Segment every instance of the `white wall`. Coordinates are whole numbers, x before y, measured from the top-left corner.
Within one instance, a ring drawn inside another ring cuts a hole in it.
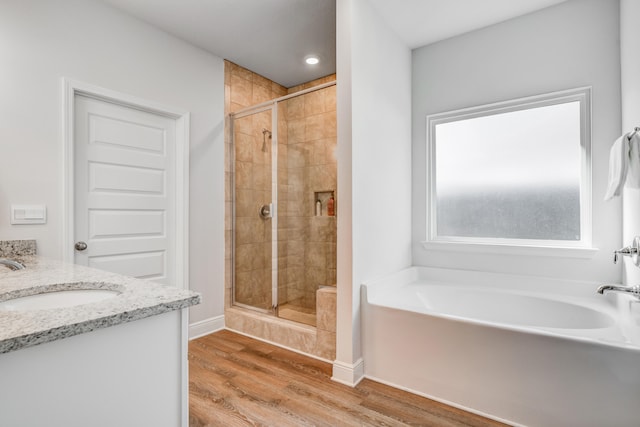
[[[337,362],[348,366],[356,364],[361,357],[360,334],[360,286],[362,282],[409,266],[411,262],[411,58],[410,51],[371,6],[368,0],[340,0],[337,4],[338,147],[338,303]],[[334,367],[334,378],[350,382],[347,378],[339,378]]]
[[[621,200],[602,202],[607,182],[609,147],[620,134],[620,61],[618,39],[619,12],[617,0],[571,0],[552,7],[414,50],[413,59],[413,264],[418,265],[539,275],[576,279],[616,282],[620,280],[621,268],[612,264],[612,251],[621,246]],[[582,86],[592,86],[593,245],[601,250],[591,259],[426,251],[420,243],[426,239],[426,160],[425,117],[430,114]]]
[[[621,51],[621,88],[622,110],[622,133],[628,132],[636,127],[640,127],[640,26],[637,19],[640,15],[640,3],[636,0],[620,0],[620,29]],[[634,237],[640,235],[640,190],[625,188],[623,195],[623,238],[621,246],[630,245]],[[625,258],[624,263],[625,268],[624,283],[631,285],[636,285],[640,283],[640,270],[633,264],[629,258]]]
[[[36,238],[39,254],[61,259],[62,189],[62,76],[191,112],[190,237],[190,288],[203,294],[203,303],[191,309],[191,322],[223,315],[224,223],[224,178],[223,159],[224,81],[222,60],[99,2],[92,0],[5,0],[0,3],[0,182],[0,240]],[[9,225],[9,208],[12,203],[47,204],[48,224],[35,226]]]

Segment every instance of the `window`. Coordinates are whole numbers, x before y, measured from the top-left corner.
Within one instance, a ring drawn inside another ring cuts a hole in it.
[[[428,242],[434,242],[556,247],[591,247],[590,196],[590,88],[583,88],[427,116],[427,130],[429,165],[428,184]]]

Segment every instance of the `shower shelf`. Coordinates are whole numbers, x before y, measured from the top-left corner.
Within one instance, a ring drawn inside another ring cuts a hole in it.
[[[314,216],[319,217],[317,216],[324,217],[335,217],[336,213],[335,204],[335,194],[334,190],[326,190],[322,191],[314,191],[313,203],[314,209],[313,208]],[[328,215],[328,209],[327,211],[328,202],[330,198],[334,199],[334,215]],[[316,203],[319,199],[321,203],[321,212],[318,216],[315,209]]]

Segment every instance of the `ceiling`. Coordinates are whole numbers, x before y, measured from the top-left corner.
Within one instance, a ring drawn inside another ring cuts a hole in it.
[[[335,51],[336,37],[335,10],[336,0],[101,0],[121,10],[218,56],[236,63],[288,88],[336,72]],[[565,1],[560,0],[369,0],[378,13],[411,49],[493,24]],[[304,57],[311,54],[317,55],[321,60],[320,64],[313,66],[305,64]]]
[[[411,49],[427,45],[448,38],[494,24],[566,1],[565,0],[420,0],[369,0],[380,15],[384,17],[388,24]]]
[[[336,68],[335,53],[335,0],[101,0],[125,12],[218,56],[236,63],[286,87],[290,87],[334,73]],[[307,65],[303,59],[310,54],[316,54],[322,62],[314,66]]]

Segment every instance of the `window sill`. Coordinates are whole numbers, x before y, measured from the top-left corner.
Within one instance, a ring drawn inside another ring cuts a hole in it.
[[[502,255],[517,255],[574,258],[591,259],[599,252],[599,248],[575,247],[535,246],[501,244],[469,243],[452,242],[436,241],[423,241],[422,245],[425,250],[434,251],[444,251],[470,253],[497,254]]]

